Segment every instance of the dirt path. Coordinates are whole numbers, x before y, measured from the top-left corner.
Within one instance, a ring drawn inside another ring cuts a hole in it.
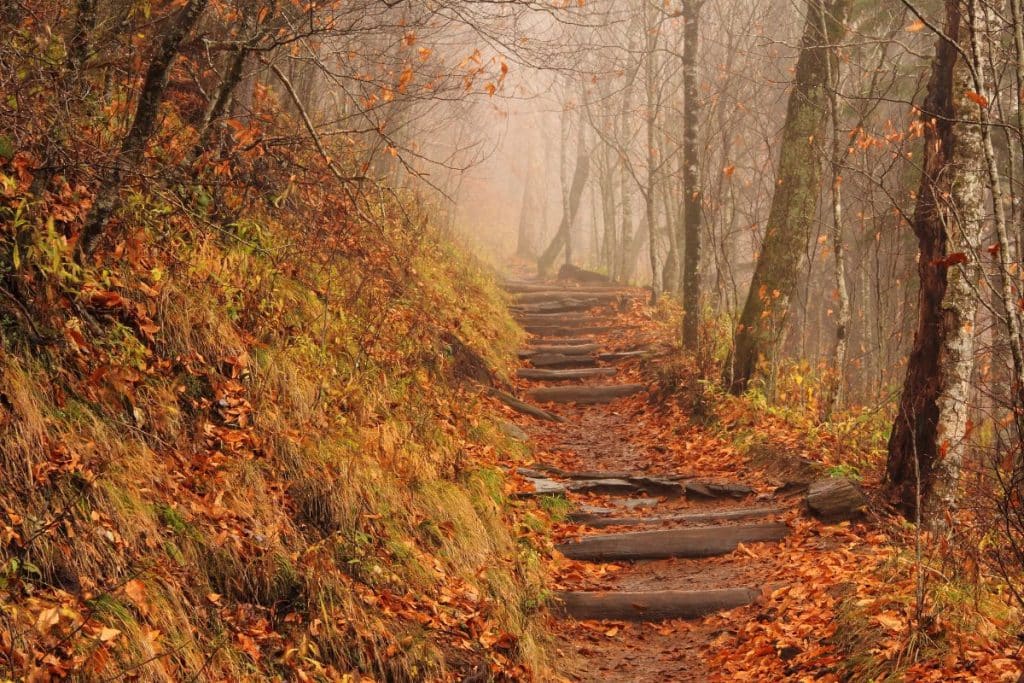
[[[516,394],[525,400],[550,397],[537,388],[575,387],[582,402],[606,393],[598,388],[638,384],[643,391],[593,404],[571,402],[539,404],[565,421],[522,420],[532,443],[537,463],[519,471],[520,496],[548,493],[568,499],[571,520],[555,528],[560,550],[569,556],[585,551],[578,540],[609,535],[612,552],[637,552],[634,558],[614,562],[556,557],[552,587],[566,600],[567,615],[557,627],[567,670],[578,681],[707,681],[719,673],[706,657],[716,644],[737,634],[740,626],[752,619],[776,618],[763,612],[762,596],[787,581],[785,561],[771,549],[778,541],[715,544],[734,535],[757,534],[766,527],[773,536],[787,535],[800,513],[801,499],[774,494],[778,481],[746,469],[729,446],[689,424],[669,421],[650,391],[655,385],[647,359],[667,351],[645,318],[643,292],[579,287],[571,284],[511,283],[509,289],[517,299],[513,312],[532,336],[521,354],[525,366],[573,370],[566,380],[545,371],[543,379],[521,379]],[[723,589],[740,589],[729,594],[730,604],[717,604]],[[706,539],[694,541],[686,530],[695,530]]]

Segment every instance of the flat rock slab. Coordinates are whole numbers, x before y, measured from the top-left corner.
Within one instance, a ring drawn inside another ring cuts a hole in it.
[[[516,370],[516,376],[523,379],[555,381],[582,380],[597,377],[608,377],[617,374],[617,368],[599,368],[555,369],[521,368]]]
[[[615,511],[605,508],[598,508],[594,510],[587,510],[583,508],[578,512],[571,513],[568,519],[573,522],[585,524],[594,528],[601,528],[613,526],[634,526],[657,525],[671,523],[696,524],[705,524],[720,521],[731,521],[770,516],[784,512],[784,508],[776,507],[755,507],[729,510],[724,510],[645,517],[613,517]]]
[[[617,385],[549,387],[530,390],[528,394],[532,400],[540,402],[590,404],[607,403],[623,397],[646,391],[648,387],[642,384],[621,384]]]
[[[761,597],[761,590],[752,588],[727,588],[701,591],[604,592],[563,592],[556,595],[558,602],[554,608],[559,614],[579,620],[595,620],[658,621],[672,619],[691,619],[753,603]]]
[[[867,499],[857,484],[848,478],[841,477],[818,480],[809,485],[806,496],[806,503],[808,508],[813,515],[826,521],[833,522],[848,520],[861,516],[867,503]]]
[[[608,534],[589,536],[556,545],[556,549],[570,559],[602,562],[668,558],[673,557],[699,558],[726,554],[732,552],[739,543],[774,541],[784,538],[789,532],[789,527],[781,522],[760,524],[673,529]]]

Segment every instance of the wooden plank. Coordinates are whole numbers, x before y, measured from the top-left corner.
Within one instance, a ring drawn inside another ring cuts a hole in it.
[[[521,368],[516,370],[516,376],[523,379],[555,381],[580,380],[596,377],[606,377],[616,375],[617,368],[589,368],[567,369],[551,369]]]
[[[774,541],[785,537],[789,532],[789,527],[782,523],[759,524],[675,529],[607,534],[583,537],[575,541],[558,544],[556,549],[570,559],[604,562],[681,557],[707,557],[725,554],[733,551],[739,543]]]
[[[757,507],[726,510],[719,510],[691,513],[644,517],[616,517],[610,516],[614,511],[602,513],[586,512],[575,512],[570,514],[568,518],[571,522],[581,523],[594,528],[603,528],[613,526],[633,526],[656,525],[668,523],[701,524],[710,523],[718,521],[731,521],[769,516],[783,513],[785,508],[775,507]]]
[[[686,619],[697,618],[719,611],[731,609],[756,602],[762,596],[759,589],[743,587],[692,591],[611,592],[563,592],[556,594],[557,602],[553,610],[558,614],[580,620],[658,621],[672,619]]]
[[[647,390],[647,385],[639,384],[620,384],[616,385],[588,386],[567,386],[532,389],[528,393],[531,399],[540,402],[591,404],[607,403],[622,397],[632,395]]]
[[[593,338],[589,337],[558,337],[548,338],[540,337],[529,340],[531,344],[536,344],[556,346],[561,345],[576,345],[588,343],[593,343]]]

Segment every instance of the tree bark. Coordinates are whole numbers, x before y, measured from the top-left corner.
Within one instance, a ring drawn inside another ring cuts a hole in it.
[[[170,69],[184,39],[195,26],[210,0],[190,0],[173,18],[150,62],[131,126],[111,167],[101,178],[92,210],[87,218],[78,243],[78,248],[85,254],[92,253],[104,231],[107,221],[119,205],[120,187],[124,175],[138,166],[142,161],[146,147],[156,128],[157,116],[167,83]]]
[[[980,107],[967,96],[972,93],[969,64],[961,58],[959,45],[965,43],[964,2],[947,0],[944,36],[939,38],[927,94],[922,110],[925,149],[924,168],[912,225],[920,247],[918,269],[921,285],[918,299],[919,319],[895,423],[890,437],[886,485],[899,508],[936,530],[944,529],[947,511],[954,507],[965,445],[970,378],[973,365],[974,316],[977,304],[974,290],[980,274],[976,257],[982,221],[985,189],[984,146],[980,123]]]
[[[699,36],[699,15],[704,0],[683,0],[684,42],[682,58],[684,100],[682,157],[683,173],[684,217],[682,279],[682,302],[684,313],[682,332],[683,346],[692,352],[697,350],[701,300],[701,274],[702,196],[698,152],[698,125],[700,106],[697,84],[696,64]]]
[[[843,37],[851,0],[809,0],[801,48],[796,67],[795,81],[789,98],[777,175],[777,181],[764,238],[744,308],[736,330],[735,346],[726,370],[725,382],[733,393],[743,393],[756,370],[761,356],[770,354],[777,346],[801,269],[801,262],[815,221],[822,169],[818,141],[822,137],[827,109],[828,47]],[[822,25],[827,26],[827,35],[822,32]]]

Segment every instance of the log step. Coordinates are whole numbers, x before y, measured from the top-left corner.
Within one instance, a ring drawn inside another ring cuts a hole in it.
[[[774,541],[784,538],[789,532],[789,527],[782,523],[766,523],[762,524],[689,528],[607,534],[583,537],[577,540],[556,545],[556,549],[570,559],[601,562],[621,561],[683,557],[696,558],[723,555],[734,551],[739,543]]]
[[[516,370],[516,376],[523,379],[555,381],[570,380],[581,380],[596,377],[608,377],[616,374],[617,368],[610,368],[551,369],[521,368]]]
[[[505,291],[514,294],[536,292],[559,291],[567,294],[590,293],[614,293],[627,294],[628,290],[612,285],[604,285],[574,286],[563,284],[523,281],[508,281],[501,283],[500,287]]]
[[[605,334],[614,330],[621,330],[626,328],[605,326],[583,327],[572,327],[545,325],[525,325],[524,329],[531,334],[544,337],[576,337],[580,335],[584,335]]]
[[[592,299],[571,300],[557,301],[529,304],[519,304],[512,307],[511,309],[514,314],[519,315],[551,313],[549,314],[570,313],[577,313],[586,311],[596,306],[600,305],[600,301]]]
[[[853,519],[862,515],[867,499],[858,485],[849,478],[840,477],[819,480],[810,484],[806,496],[806,504],[811,513],[817,517],[827,522],[836,522]]]
[[[586,343],[588,344],[570,345],[533,345],[528,348],[517,351],[520,359],[525,359],[540,354],[587,355],[597,352],[602,346],[596,343]]]
[[[678,482],[652,477],[631,477],[627,475],[620,478],[604,477],[589,479],[576,479],[563,483],[558,482],[526,468],[518,468],[518,473],[527,478],[537,491],[544,490],[546,495],[563,495],[567,492],[584,493],[596,493],[616,495],[644,494],[669,498],[678,498],[684,494],[684,485]]]
[[[608,513],[576,512],[569,514],[568,521],[584,524],[593,528],[601,528],[613,526],[632,526],[655,525],[667,523],[703,524],[721,521],[730,521],[770,516],[783,513],[785,508],[775,507],[756,507],[714,511],[645,517],[610,517]]]
[[[529,343],[534,344],[556,346],[569,346],[593,343],[593,338],[589,337],[561,337],[547,338],[541,337],[530,341]]]
[[[557,353],[540,353],[532,356],[528,359],[535,368],[560,369],[569,368],[591,368],[596,367],[597,362],[593,357],[586,355],[572,355]]]
[[[554,608],[558,614],[579,620],[595,620],[654,621],[698,618],[717,611],[726,610],[753,603],[761,596],[761,591],[753,588],[726,588],[698,591],[606,592],[561,592],[556,595],[558,602]]]
[[[647,386],[642,384],[619,384],[617,385],[549,387],[534,389],[527,392],[531,399],[540,402],[591,404],[606,403],[647,390]]]
[[[528,404],[505,392],[491,388],[488,391],[502,402],[517,411],[543,420],[555,422],[565,422],[565,419],[556,414],[533,405]]]
[[[516,294],[515,299],[516,304],[531,304],[551,302],[560,302],[572,300],[584,300],[600,302],[606,302],[616,300],[622,295],[618,292],[590,290],[583,292],[579,290],[553,289]]]

